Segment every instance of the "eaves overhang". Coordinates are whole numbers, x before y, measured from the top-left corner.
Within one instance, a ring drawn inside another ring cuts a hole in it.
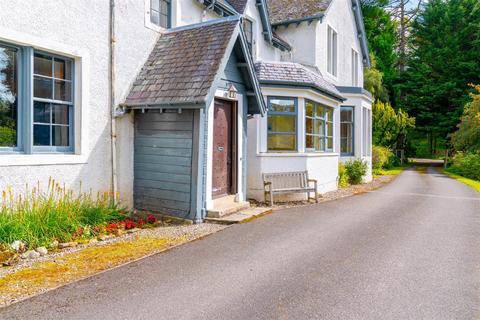
[[[296,24],[298,25],[302,23],[303,22],[308,22],[310,23],[315,21],[319,21],[321,22],[324,16],[323,12],[322,14],[296,19],[294,19],[282,21],[275,23],[272,24],[272,27],[276,28],[280,26],[284,26],[287,27],[292,24]]]
[[[260,82],[261,86],[272,87],[290,88],[301,89],[311,89],[319,93],[339,102],[343,102],[347,100],[346,98],[342,96],[329,91],[324,89],[320,87],[314,83],[300,82],[289,81],[279,80],[261,80]]]

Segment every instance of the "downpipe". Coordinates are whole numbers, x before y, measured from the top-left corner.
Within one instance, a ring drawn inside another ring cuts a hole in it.
[[[115,40],[116,42],[115,33],[115,0],[110,0],[110,5],[109,12],[110,10],[109,29],[109,105],[110,109],[111,131],[111,189],[114,203],[117,203],[117,193],[118,189],[117,182],[117,131],[116,127],[115,88]]]

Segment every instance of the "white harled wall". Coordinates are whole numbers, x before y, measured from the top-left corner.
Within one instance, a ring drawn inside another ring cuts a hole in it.
[[[0,154],[0,190],[11,187],[14,193],[20,194],[24,192],[26,185],[47,185],[49,178],[53,178],[60,183],[70,188],[77,189],[81,181],[83,190],[108,191],[111,186],[112,166],[109,97],[109,0],[89,0],[61,2],[57,0],[11,0],[0,2],[0,41],[32,47],[74,59],[76,72],[75,125],[76,154]],[[155,44],[162,30],[148,26],[146,16],[149,0],[124,0],[115,2],[116,33],[115,42],[115,98],[117,105],[123,102],[132,84]],[[133,117],[127,114],[117,118],[117,168],[118,190],[125,205],[133,205]],[[172,23],[174,27],[200,22],[217,17],[213,12],[204,12],[204,7],[195,0],[173,1],[173,12]]]

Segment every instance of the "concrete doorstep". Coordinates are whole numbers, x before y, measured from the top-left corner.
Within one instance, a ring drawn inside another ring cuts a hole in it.
[[[217,218],[212,218],[208,217],[204,220],[207,222],[213,223],[228,224],[232,224],[245,223],[265,215],[272,213],[272,208],[246,208],[248,209],[241,210],[235,213],[221,217]]]

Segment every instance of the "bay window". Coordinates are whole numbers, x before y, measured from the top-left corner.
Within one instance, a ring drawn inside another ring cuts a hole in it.
[[[305,144],[307,151],[333,151],[333,109],[312,101],[306,100],[305,105]]]
[[[17,47],[0,44],[0,151],[4,152],[13,151],[22,151],[26,153],[41,152],[73,152],[73,119],[74,109],[73,98],[74,83],[73,79],[74,69],[73,60],[55,55],[37,51],[27,47]]]
[[[297,151],[297,145],[297,99],[295,98],[274,98],[270,97],[268,100],[269,107],[268,118],[268,151]]]
[[[340,147],[342,156],[354,156],[354,108],[350,107],[342,106],[341,109],[340,122],[341,140]]]

